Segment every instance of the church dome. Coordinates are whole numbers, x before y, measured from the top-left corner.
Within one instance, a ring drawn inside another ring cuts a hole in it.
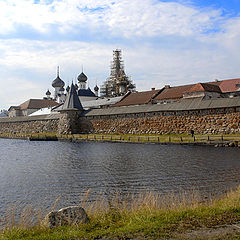
[[[52,85],[54,88],[59,87],[64,87],[65,85],[64,81],[58,76],[57,77],[52,83]]]
[[[48,90],[47,89],[46,95],[49,96],[51,95],[51,92]]]
[[[60,87],[59,91],[65,92],[63,91],[65,90],[63,86],[61,87]]]
[[[94,91],[98,91],[99,89],[100,88],[96,85],[94,88]]]
[[[78,81],[81,82],[86,82],[88,78],[87,77],[83,72],[78,76]]]

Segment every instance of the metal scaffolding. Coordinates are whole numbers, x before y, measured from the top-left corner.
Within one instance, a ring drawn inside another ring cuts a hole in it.
[[[106,80],[103,84],[100,89],[101,96],[111,97],[124,95],[126,92],[131,91],[135,91],[136,87],[132,82],[129,76],[126,75],[124,69],[124,65],[121,54],[121,49],[117,49],[113,51],[113,61],[111,62],[111,66],[110,77],[106,79]]]

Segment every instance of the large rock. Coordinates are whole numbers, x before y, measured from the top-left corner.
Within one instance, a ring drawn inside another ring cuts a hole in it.
[[[51,228],[65,225],[77,225],[81,223],[88,223],[89,221],[89,219],[85,211],[82,207],[76,206],[72,206],[64,208],[63,208],[57,211],[53,211],[48,214],[45,218],[45,225],[46,225]]]

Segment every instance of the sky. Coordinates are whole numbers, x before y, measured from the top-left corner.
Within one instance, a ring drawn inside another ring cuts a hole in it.
[[[136,85],[138,91],[147,91],[154,87],[157,89],[167,85],[173,86],[240,77],[240,0],[115,0],[0,0],[0,109],[7,109],[13,105],[18,105],[31,98],[43,98],[48,88],[53,94],[52,82],[56,77],[57,66],[60,66],[60,76],[66,84],[74,82],[83,69],[88,78],[89,87],[93,89],[96,83],[100,86],[110,74],[110,64],[114,49],[121,49],[125,67],[125,71]]]

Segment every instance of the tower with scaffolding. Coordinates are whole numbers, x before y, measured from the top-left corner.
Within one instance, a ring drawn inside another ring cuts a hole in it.
[[[108,97],[112,97],[119,96],[123,95],[129,91],[135,91],[136,87],[132,82],[129,76],[126,75],[124,69],[124,65],[121,54],[121,49],[117,49],[113,51],[113,60],[111,63],[111,68],[110,77],[106,79],[106,80],[103,84],[100,89],[101,96]]]

